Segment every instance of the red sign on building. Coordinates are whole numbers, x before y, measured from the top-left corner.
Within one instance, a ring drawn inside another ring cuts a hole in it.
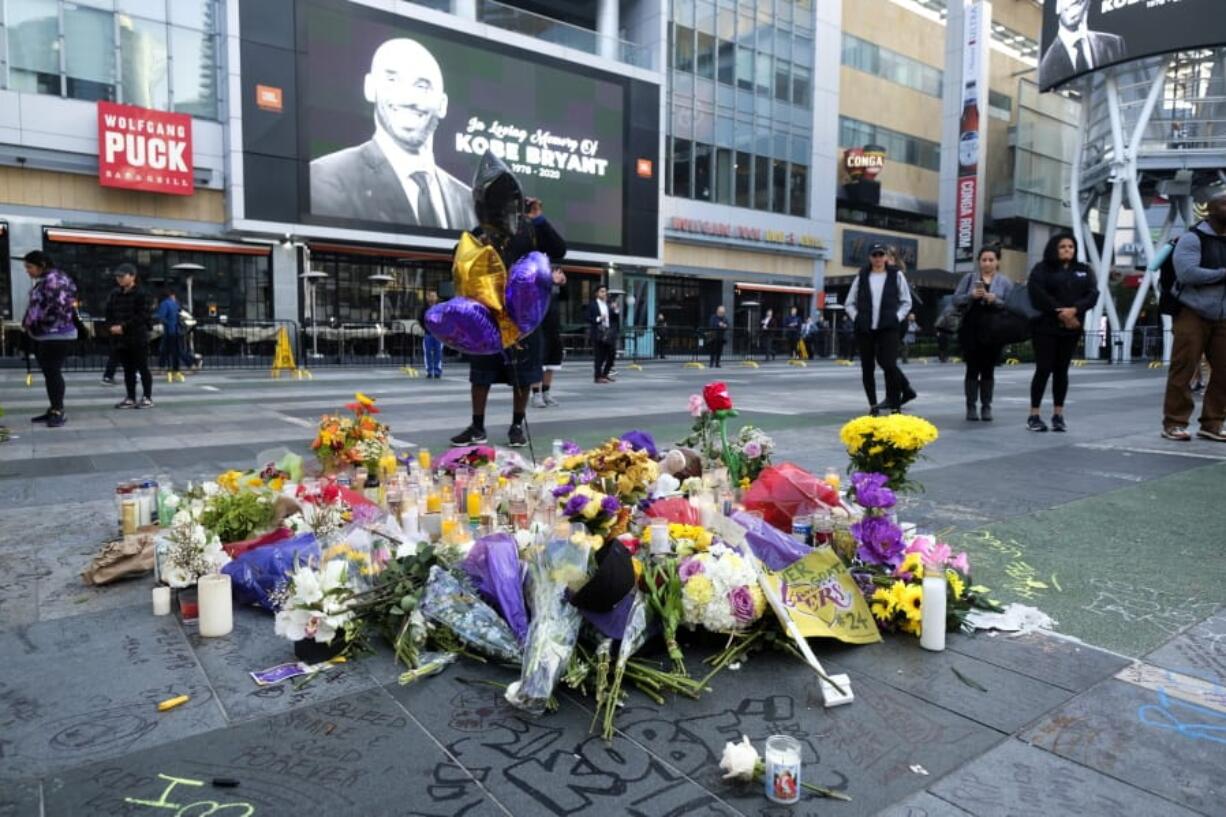
[[[101,101],[97,105],[99,157],[99,182],[103,186],[190,196],[194,191],[191,116]]]

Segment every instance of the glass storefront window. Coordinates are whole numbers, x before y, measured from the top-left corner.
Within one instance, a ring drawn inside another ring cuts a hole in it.
[[[811,105],[810,72],[809,68],[797,64],[792,66],[792,104],[809,111]]]
[[[788,162],[776,158],[772,163],[772,177],[773,181],[772,192],[772,211],[778,213],[786,213],[788,209],[787,187],[788,177]]]
[[[694,147],[694,198],[708,202],[712,197],[711,173],[712,153],[712,145],[695,142]]]
[[[743,207],[751,207],[751,188],[752,162],[750,154],[746,152],[737,151],[735,166],[735,205]]]
[[[12,90],[57,95],[61,93],[60,80],[60,53],[58,7],[56,0],[8,0],[5,20]]]
[[[172,269],[174,265],[187,262],[201,264],[206,269],[193,275],[193,312],[198,319],[205,320],[223,315],[231,322],[271,319],[273,310],[270,255],[189,252],[170,249],[48,242],[45,248],[58,266],[73,277],[77,284],[83,314],[95,317],[103,315],[107,297],[114,287],[113,270],[121,263],[131,263],[137,266],[139,282],[155,300],[160,300],[166,288],[173,289],[186,309],[186,279]]]
[[[730,85],[734,84],[735,72],[736,47],[733,43],[725,40],[719,40],[718,45],[717,66],[717,78],[719,82]]]
[[[124,12],[146,18],[150,20],[165,22],[167,18],[167,0],[116,0],[117,11]]]
[[[709,79],[715,79],[716,41],[714,35],[698,32],[697,39],[696,72],[699,76]]]
[[[65,3],[63,21],[67,97],[88,100],[115,100],[115,88],[114,16],[107,12]]]
[[[808,215],[807,204],[807,166],[793,163],[790,166],[789,197],[789,211],[791,215],[804,217]]]
[[[770,197],[769,193],[770,179],[770,160],[764,156],[754,156],[754,209],[765,210],[770,209]]]
[[[715,184],[716,190],[716,202],[723,204],[732,204],[733,172],[732,150],[720,148],[716,152]]]
[[[674,46],[675,66],[679,71],[694,72],[695,58],[694,29],[678,24],[675,28],[675,42]]]
[[[673,168],[672,179],[673,195],[686,198],[692,197],[690,184],[691,170],[691,140],[673,138],[672,164]]]
[[[0,264],[0,318],[13,319],[12,309],[10,277],[11,273],[10,264]],[[0,252],[5,260],[10,257],[7,225],[0,223]]]
[[[209,32],[171,26],[171,56],[174,103],[174,110],[206,118],[215,118],[217,114],[217,68],[215,37]]]
[[[125,103],[150,108],[165,109],[169,107],[168,61],[166,26],[140,18],[121,15],[119,21],[122,68],[122,98]]]

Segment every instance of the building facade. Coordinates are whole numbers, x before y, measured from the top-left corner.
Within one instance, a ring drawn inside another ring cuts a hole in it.
[[[695,346],[716,307],[723,304],[737,330],[758,326],[769,309],[777,328],[791,306],[808,315],[834,304],[873,241],[892,243],[918,282],[939,295],[952,287],[943,199],[942,98],[950,92],[941,47],[946,30],[944,0],[527,0],[511,3],[463,0],[10,0],[0,4],[0,243],[10,261],[0,269],[4,354],[11,358],[29,284],[19,258],[32,249],[44,249],[79,282],[83,314],[100,315],[116,264],[134,262],[148,285],[185,297],[217,350],[234,350],[287,321],[330,349],[372,339],[376,321],[408,345],[427,290],[448,291],[451,245],[471,220],[461,202],[479,153],[489,147],[505,157],[571,243],[564,325],[581,335],[583,305],[600,282],[623,294],[628,350],[652,354],[660,322],[676,331],[672,352]],[[1041,7],[1033,0],[997,0],[992,6],[985,238],[1005,245],[1007,274],[1022,276],[1038,230],[1060,222],[1076,106],[1063,97],[1038,94],[1032,81]],[[165,127],[190,133],[190,165],[173,184],[149,182],[152,130]],[[436,83],[427,103],[405,101],[377,56],[383,47],[417,82]],[[424,132],[434,180],[419,188],[413,162],[394,145]],[[876,159],[869,179],[854,166],[867,149]],[[434,124],[422,131],[408,119],[419,114]]]

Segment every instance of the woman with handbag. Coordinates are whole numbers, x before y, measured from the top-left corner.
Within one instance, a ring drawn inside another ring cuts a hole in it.
[[[1045,248],[1043,260],[1032,269],[1027,287],[1031,303],[1038,314],[1033,331],[1036,370],[1031,384],[1031,404],[1027,427],[1033,432],[1045,432],[1049,429],[1040,416],[1040,408],[1049,377],[1052,381],[1053,412],[1050,429],[1057,432],[1067,431],[1063,411],[1068,389],[1068,372],[1083,326],[1085,314],[1097,304],[1099,292],[1093,271],[1084,263],[1077,261],[1077,241],[1071,234],[1061,233],[1052,237]]]
[[[995,247],[983,247],[978,254],[978,271],[967,273],[960,282],[954,294],[953,303],[963,314],[959,335],[966,367],[964,386],[968,421],[992,421],[992,405],[994,385],[994,373],[1003,347],[992,335],[992,323],[994,318],[1003,312],[1004,301],[1013,284],[999,272],[1000,250]]]

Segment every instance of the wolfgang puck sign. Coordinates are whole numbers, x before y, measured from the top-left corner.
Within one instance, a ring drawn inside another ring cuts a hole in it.
[[[99,183],[103,186],[180,195],[191,195],[194,191],[191,116],[101,101],[97,105],[99,156]]]

